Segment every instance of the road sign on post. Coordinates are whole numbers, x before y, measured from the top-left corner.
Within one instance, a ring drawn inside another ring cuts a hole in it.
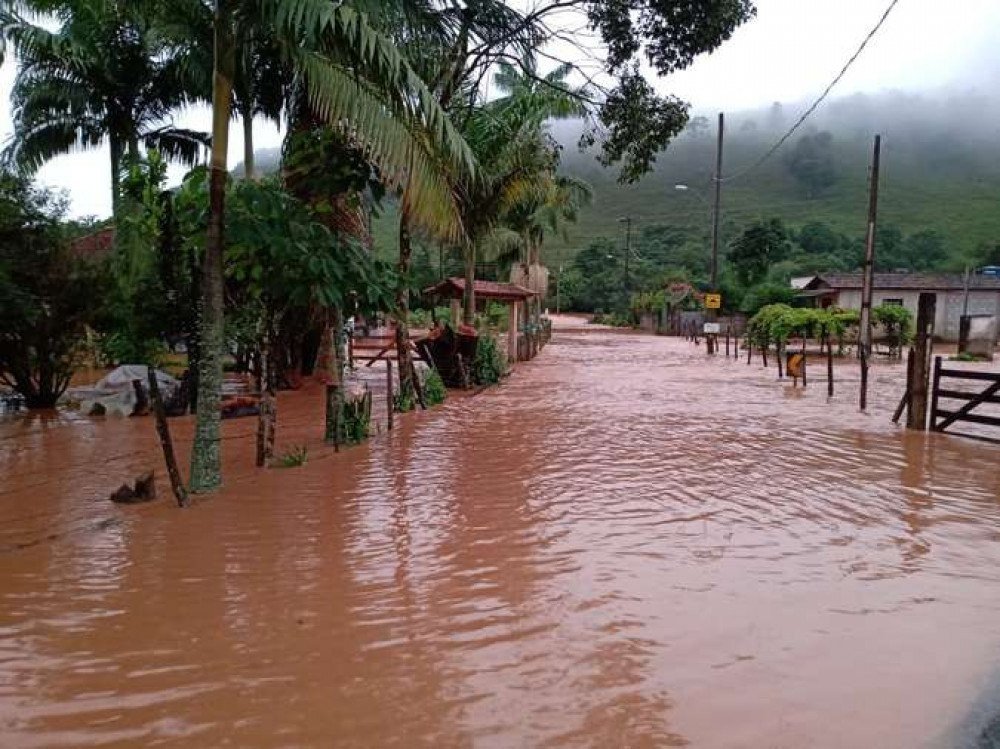
[[[721,294],[715,293],[706,293],[704,298],[705,304],[705,308],[708,309],[716,310],[721,308]]]

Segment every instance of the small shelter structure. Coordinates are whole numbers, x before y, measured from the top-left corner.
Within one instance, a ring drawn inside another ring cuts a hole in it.
[[[473,287],[475,299],[497,301],[507,304],[509,312],[507,349],[509,361],[518,361],[518,347],[519,321],[526,318],[522,310],[528,301],[536,296],[535,292],[516,284],[490,281],[476,280]],[[465,295],[466,283],[465,279],[460,277],[450,277],[425,290],[424,294],[451,300],[451,315],[455,328],[462,315],[462,301]]]

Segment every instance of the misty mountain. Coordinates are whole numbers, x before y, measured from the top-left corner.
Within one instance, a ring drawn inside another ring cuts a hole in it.
[[[808,103],[776,104],[726,115],[724,166],[723,211],[723,240],[728,240],[757,218],[777,216],[793,227],[817,220],[851,236],[863,236],[866,221],[869,166],[874,135],[881,132],[883,143],[880,189],[880,225],[895,225],[906,235],[932,229],[946,237],[951,266],[959,267],[980,245],[1000,243],[1000,99],[972,90],[952,90],[927,94],[887,93],[876,95],[853,95],[825,102],[781,149],[756,168],[751,168],[796,121]],[[581,153],[576,145],[584,125],[578,121],[552,122],[550,131],[563,147],[561,170],[591,183],[595,199],[565,240],[559,236],[548,239],[543,253],[550,265],[568,261],[579,249],[600,237],[622,239],[621,217],[632,216],[635,228],[667,223],[709,236],[711,180],[715,156],[716,116],[700,112],[658,159],[655,171],[633,185],[618,184],[616,171],[598,165],[593,150]],[[819,190],[801,181],[791,163],[806,138],[828,143],[823,173],[829,178]],[[391,257],[396,245],[396,218],[390,205],[376,223],[377,248]],[[280,155],[278,148],[257,153],[259,171],[275,171]]]
[[[869,166],[874,135],[882,133],[882,173],[880,181],[880,225],[896,225],[906,234],[935,229],[946,238],[954,265],[981,245],[1000,241],[1000,100],[977,92],[947,91],[935,95],[895,93],[850,96],[825,103],[778,151],[758,167],[753,166],[795,122],[808,104],[777,104],[726,116],[722,219],[726,239],[757,218],[777,216],[794,226],[817,220],[849,235],[863,235],[866,221]],[[561,262],[597,237],[621,237],[619,218],[630,215],[638,226],[667,223],[709,233],[711,187],[715,155],[716,117],[700,114],[658,159],[656,170],[635,185],[619,185],[616,173],[597,164],[592,153],[581,153],[576,146],[582,122],[556,122],[550,130],[563,146],[562,170],[591,182],[595,201],[566,241],[553,237],[548,246],[549,262]],[[804,139],[828,140],[829,183],[816,191],[800,181],[791,162]]]

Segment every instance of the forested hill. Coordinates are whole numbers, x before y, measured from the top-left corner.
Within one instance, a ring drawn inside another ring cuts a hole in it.
[[[760,167],[725,184],[723,195],[724,232],[728,240],[753,219],[776,216],[792,227],[819,221],[849,236],[863,235],[867,208],[868,171],[873,137],[877,131],[883,135],[880,224],[897,226],[904,235],[932,229],[946,240],[949,264],[959,265],[984,244],[1000,244],[1000,107],[997,100],[972,93],[915,96],[895,93],[872,96],[856,95],[827,103],[785,146]],[[696,119],[658,160],[657,170],[635,185],[618,185],[615,172],[597,165],[591,153],[580,153],[576,146],[581,123],[556,122],[551,130],[563,145],[563,171],[588,181],[594,188],[594,204],[586,210],[567,240],[549,239],[548,262],[567,260],[596,237],[622,238],[621,217],[630,216],[641,227],[664,223],[708,231],[710,210],[699,196],[710,197],[715,144],[715,116]],[[724,174],[735,174],[753,164],[798,117],[804,105],[776,105],[756,111],[727,115]],[[676,183],[690,186],[688,191],[676,190]]]
[[[723,238],[726,243],[755,219],[777,217],[792,229],[817,221],[853,239],[863,236],[867,209],[868,172],[874,133],[883,135],[880,226],[897,228],[903,236],[932,230],[943,238],[947,253],[936,265],[955,268],[984,256],[983,247],[1000,245],[1000,98],[973,93],[942,92],[937,95],[890,93],[874,96],[856,95],[828,102],[774,155],[761,166],[725,184],[723,194]],[[637,232],[655,225],[674,225],[707,240],[710,218],[711,177],[715,154],[715,116],[701,116],[659,157],[656,171],[634,185],[619,185],[616,171],[600,167],[592,152],[581,153],[576,145],[583,124],[579,122],[553,122],[551,131],[563,146],[562,170],[592,184],[595,198],[565,239],[555,236],[546,240],[545,259],[551,265],[564,263],[600,236],[622,242],[624,231],[619,219],[631,215]],[[761,110],[727,114],[724,174],[738,174],[757,161],[804,110],[806,104],[774,104]],[[389,257],[395,252],[396,216],[390,204],[376,223],[376,245]],[[277,151],[259,155],[261,169],[275,168]],[[677,183],[690,186],[685,192],[674,188]]]

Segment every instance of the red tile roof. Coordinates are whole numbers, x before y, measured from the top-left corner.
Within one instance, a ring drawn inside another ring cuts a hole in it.
[[[536,293],[516,284],[477,280],[474,283],[474,293],[477,298],[492,299],[504,301],[520,301],[525,300],[536,295]],[[460,277],[451,277],[425,290],[425,294],[456,298],[464,296],[465,288],[465,279]]]
[[[109,226],[88,235],[76,239],[70,242],[70,252],[79,259],[100,260],[111,254],[114,246],[115,230],[114,226]]]

